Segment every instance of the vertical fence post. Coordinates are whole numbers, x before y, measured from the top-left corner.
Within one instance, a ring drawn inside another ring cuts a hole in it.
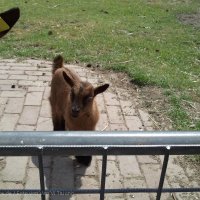
[[[167,168],[169,157],[170,150],[170,146],[167,146],[166,148],[167,150],[164,156],[164,160],[163,162],[161,174],[160,179],[159,186],[158,188],[156,200],[160,200],[162,191],[165,178]]]
[[[42,149],[41,149],[38,156],[39,168],[40,182],[41,197],[41,200],[45,200],[46,199],[45,194],[45,186],[44,177],[44,173],[43,162]]]
[[[107,150],[106,148],[103,155],[102,166],[101,181],[100,196],[100,200],[104,200],[105,194],[105,190],[106,176],[107,161]]]

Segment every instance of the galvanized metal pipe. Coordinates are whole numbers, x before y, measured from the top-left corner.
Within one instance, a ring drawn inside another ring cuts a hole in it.
[[[137,147],[144,146],[168,146],[166,145],[173,146],[200,146],[200,132],[196,131],[197,132],[154,132],[121,132],[123,131],[117,132],[96,132],[98,131],[72,132],[64,131],[62,132],[0,132],[0,146],[33,146],[58,146],[62,145],[67,146],[94,146],[98,147],[105,146],[139,146]]]

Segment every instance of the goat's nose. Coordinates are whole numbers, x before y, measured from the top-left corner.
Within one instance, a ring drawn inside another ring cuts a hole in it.
[[[73,117],[77,117],[80,111],[80,108],[76,106],[74,107],[72,107],[72,115]]]
[[[75,112],[79,112],[80,110],[80,108],[76,106],[77,107],[72,107],[72,111]]]

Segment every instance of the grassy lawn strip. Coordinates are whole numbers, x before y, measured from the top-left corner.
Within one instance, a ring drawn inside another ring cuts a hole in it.
[[[113,0],[67,0],[46,0],[42,1],[38,0],[1,0],[0,7],[0,12],[14,6],[19,6],[21,10],[21,16],[20,20],[11,33],[0,42],[0,47],[1,57],[7,58],[18,57],[24,58],[31,57],[47,59],[51,59],[57,54],[62,54],[70,62],[77,60],[81,62],[99,63],[105,68],[125,72],[132,78],[132,82],[140,86],[149,85],[154,85],[163,88],[163,93],[168,96],[171,104],[171,109],[169,109],[169,115],[174,124],[174,129],[181,130],[200,130],[199,115],[193,117],[187,107],[194,104],[190,109],[197,109],[196,105],[200,105],[200,28],[189,25],[184,25],[178,20],[177,15],[184,13],[197,13],[200,6],[200,0],[194,0],[183,1],[179,0]]]

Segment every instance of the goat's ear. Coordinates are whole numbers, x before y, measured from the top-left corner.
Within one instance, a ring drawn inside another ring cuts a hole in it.
[[[72,78],[71,78],[64,72],[63,71],[63,76],[65,81],[72,87],[74,86],[74,82]]]
[[[94,90],[94,96],[98,95],[99,94],[104,92],[109,86],[109,84],[104,84],[104,85],[96,87]]]

